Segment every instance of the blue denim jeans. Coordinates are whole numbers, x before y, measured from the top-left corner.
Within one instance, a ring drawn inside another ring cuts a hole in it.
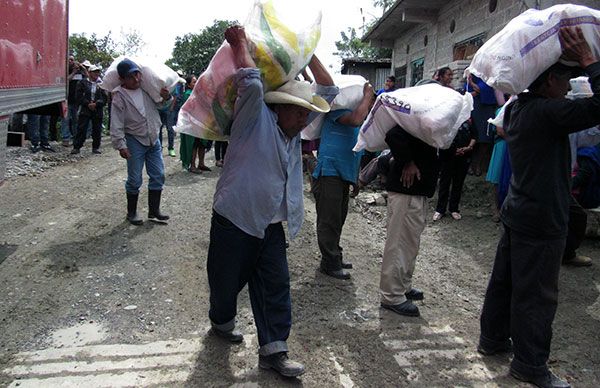
[[[78,106],[74,104],[68,104],[68,113],[66,118],[62,118],[61,125],[61,135],[63,141],[67,141],[74,137],[76,133],[77,126],[77,116]]]
[[[237,296],[247,283],[260,346],[259,354],[264,356],[288,350],[286,342],[291,328],[291,308],[290,285],[286,249],[285,235],[281,223],[271,224],[267,228],[263,239],[252,236],[244,232],[223,216],[213,211],[207,267],[210,290],[210,304],[209,317],[213,326],[226,332],[234,328],[237,311]]]
[[[49,128],[49,116],[41,115],[27,114],[27,128],[30,141],[33,146],[41,145],[49,145],[49,138],[48,134]]]
[[[127,180],[125,184],[126,193],[138,194],[143,182],[142,175],[143,168],[145,163],[147,173],[149,178],[148,189],[162,191],[165,179],[164,170],[164,163],[163,161],[160,142],[157,140],[153,146],[145,146],[138,141],[134,136],[130,135],[125,136],[127,147],[131,155],[127,162],[127,169],[128,173]]]

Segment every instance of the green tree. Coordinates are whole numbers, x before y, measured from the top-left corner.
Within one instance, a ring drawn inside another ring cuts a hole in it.
[[[391,57],[391,49],[385,48],[378,48],[372,47],[367,43],[363,42],[353,27],[348,27],[347,32],[341,31],[341,40],[334,42],[338,51],[334,53],[334,54],[343,58],[347,58],[356,57],[373,59],[382,58],[387,58]]]
[[[146,44],[141,33],[135,29],[130,29],[126,31],[121,28],[120,34],[121,38],[117,46],[117,51],[122,55],[129,55],[133,56],[138,54],[142,50]]]
[[[382,8],[384,13],[392,6],[396,3],[396,0],[374,0],[373,3],[374,6],[378,8]]]
[[[69,49],[76,60],[81,62],[88,59],[91,63],[99,65],[106,69],[112,62],[114,57],[118,56],[117,46],[113,39],[110,30],[105,36],[99,37],[94,33],[88,37],[85,33],[79,34],[72,34],[69,38]]]
[[[104,36],[97,36],[94,32],[88,37],[85,33],[77,34],[72,34],[69,38],[69,49],[76,60],[81,62],[87,60],[94,64],[100,65],[105,69],[112,63],[113,59],[120,55],[137,55],[145,45],[145,43],[140,32],[136,30],[131,30],[127,31],[121,30],[120,39],[117,43],[113,38],[111,30]]]
[[[206,69],[212,58],[224,40],[224,31],[230,26],[238,23],[237,21],[215,20],[212,25],[205,28],[198,33],[190,33],[176,37],[174,47],[172,53],[172,57],[166,63],[170,68],[181,70],[186,74],[193,74],[198,75]]]

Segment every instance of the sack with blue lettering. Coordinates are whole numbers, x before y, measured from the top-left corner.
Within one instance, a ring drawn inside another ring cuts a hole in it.
[[[561,4],[542,10],[530,9],[513,19],[499,32],[492,37],[478,50],[466,71],[472,73],[485,81],[488,85],[505,93],[512,94],[517,94],[523,91],[541,74],[548,68],[559,60],[562,54],[559,38],[559,31],[561,27],[580,27],[595,56],[600,58],[600,11],[586,7],[570,4]],[[578,65],[574,63],[563,62],[568,65]]]
[[[436,148],[446,149],[450,147],[460,126],[468,119],[473,108],[473,97],[468,93],[462,95],[451,88],[442,86],[436,82],[430,84],[400,89],[379,95],[371,111],[360,129],[357,143],[354,148],[354,152],[366,149],[370,151],[380,151],[389,147],[385,142],[385,136],[390,129],[398,125],[415,137]]]

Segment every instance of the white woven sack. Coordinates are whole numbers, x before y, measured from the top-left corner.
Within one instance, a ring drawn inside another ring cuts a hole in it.
[[[153,59],[148,58],[119,56],[112,63],[107,70],[105,75],[99,86],[104,89],[110,92],[121,84],[117,70],[117,66],[123,59],[128,58],[138,65],[142,74],[140,86],[156,103],[161,102],[160,90],[164,87],[172,92],[176,85],[180,80],[179,75],[165,64]]]
[[[523,91],[542,73],[553,64],[559,61],[562,51],[558,34],[561,27],[580,27],[595,56],[600,58],[600,11],[582,6],[567,4],[561,4],[542,10],[529,9],[509,22],[503,29],[491,38],[478,50],[466,71],[479,77],[490,86],[509,94],[517,94]]]
[[[389,147],[385,142],[385,136],[390,129],[398,125],[414,136],[433,147],[445,149],[449,148],[459,128],[470,116],[473,106],[472,96],[468,93],[462,95],[450,88],[434,83],[415,87],[400,89],[379,95],[374,106],[360,130],[357,143],[353,150],[358,151],[365,149],[372,151],[379,151]]]
[[[331,106],[331,110],[347,109],[354,110],[360,103],[362,101],[364,84],[368,81],[363,77],[359,75],[351,75],[337,74],[332,76],[335,84],[339,89],[339,93],[332,102]],[[325,114],[320,114],[317,118],[312,121],[307,127],[302,130],[301,137],[304,140],[312,140],[320,138],[321,130]]]

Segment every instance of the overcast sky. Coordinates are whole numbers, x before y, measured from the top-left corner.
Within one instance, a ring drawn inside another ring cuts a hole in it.
[[[243,24],[253,4],[254,0],[213,0],[209,1],[195,0],[178,0],[154,1],[132,0],[104,0],[100,2],[88,0],[69,1],[69,33],[85,33],[89,36],[92,32],[103,37],[110,29],[114,39],[119,38],[121,31],[138,30],[146,43],[143,54],[155,57],[163,61],[170,58],[175,38],[188,33],[195,33],[212,24],[214,20],[237,20]],[[317,49],[317,54],[327,66],[332,66],[333,71],[338,72],[341,64],[339,58],[332,53],[336,51],[334,42],[340,39],[340,32],[351,26],[361,28],[364,16],[367,21],[381,15],[382,10],[373,8],[371,0],[276,0],[276,4],[286,13],[292,12],[298,15],[320,8],[323,13],[321,29],[321,39]]]

